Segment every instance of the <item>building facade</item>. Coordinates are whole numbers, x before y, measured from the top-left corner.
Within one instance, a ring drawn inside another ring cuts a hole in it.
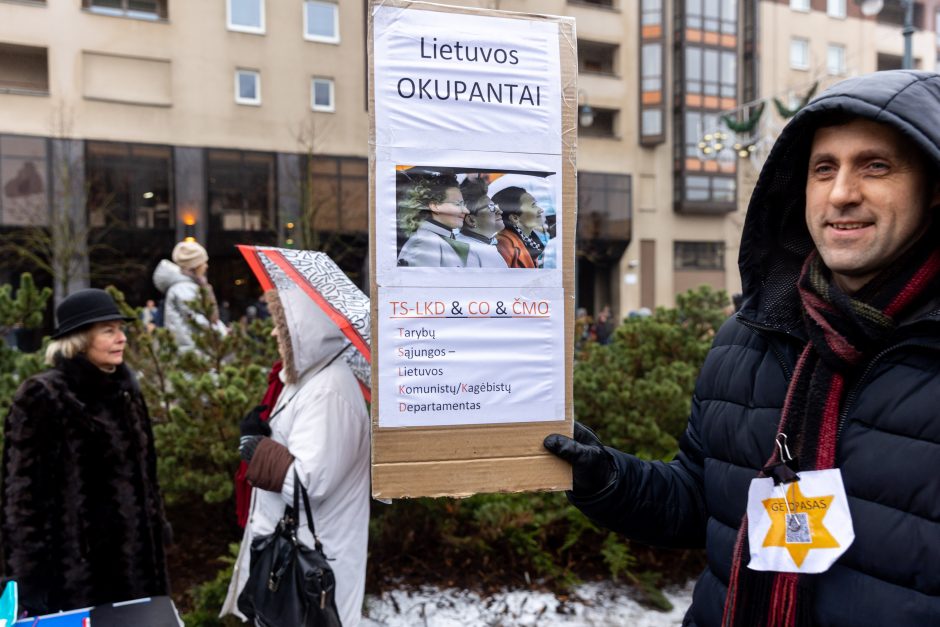
[[[353,276],[361,276],[367,251],[368,115],[366,107],[365,6],[363,2],[232,0],[189,2],[169,0],[0,0],[0,228],[8,239],[24,229],[43,226],[52,230],[71,219],[73,232],[87,238],[92,267],[75,282],[118,283],[133,304],[157,295],[148,278],[159,258],[168,256],[175,242],[189,235],[205,244],[210,254],[210,278],[220,297],[238,310],[257,299],[257,287],[233,246],[237,243],[312,245],[329,249]],[[6,279],[22,268],[6,261]],[[304,207],[311,220],[298,219]]]
[[[328,251],[361,285],[366,285],[368,206],[367,2],[363,0],[0,0],[0,232],[7,241],[26,231],[67,232],[76,245],[59,254],[90,257],[91,263],[69,278],[74,285],[116,283],[134,304],[156,296],[149,277],[155,264],[182,237],[196,237],[210,252],[210,281],[236,314],[257,298],[257,288],[233,247],[240,242],[312,247]],[[740,290],[736,261],[744,208],[763,151],[785,120],[768,106],[754,130],[735,134],[721,119],[725,116],[741,125],[753,116],[756,104],[776,99],[792,108],[812,89],[847,75],[898,66],[903,45],[897,0],[888,0],[878,17],[864,17],[853,0],[465,0],[453,4],[574,16],[577,20],[580,106],[578,149],[579,185],[577,300],[591,312],[609,304],[616,314],[673,303],[675,294],[703,283],[732,292]],[[933,68],[939,63],[936,1],[915,4],[914,56],[918,67]],[[0,281],[7,282],[30,264],[5,258],[0,267]]]
[[[875,15],[863,15],[861,2],[854,0],[759,0],[755,9],[757,40],[754,57],[742,68],[749,88],[743,91],[744,107],[734,113],[741,120],[754,116],[758,108],[763,109],[751,139],[759,145],[754,155],[741,164],[739,185],[743,193],[738,197],[742,210],[746,205],[759,168],[770,146],[788,119],[806,98],[845,78],[871,72],[901,68],[904,48],[904,6],[901,0],[884,0],[881,9]],[[914,69],[940,71],[940,3],[936,0],[912,2],[912,60]]]

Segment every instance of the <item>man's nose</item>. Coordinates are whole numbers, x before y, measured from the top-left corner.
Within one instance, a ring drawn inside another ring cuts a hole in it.
[[[837,174],[834,181],[829,195],[832,205],[838,207],[855,205],[860,202],[861,196],[858,175],[847,168],[842,168]]]

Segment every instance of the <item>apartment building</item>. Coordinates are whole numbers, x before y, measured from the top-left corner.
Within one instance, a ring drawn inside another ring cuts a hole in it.
[[[136,302],[153,295],[148,272],[179,238],[193,236],[210,249],[210,280],[236,313],[256,298],[256,287],[232,245],[241,242],[319,247],[328,251],[361,283],[366,283],[368,146],[366,37],[367,3],[363,0],[0,0],[0,232],[5,238],[30,225],[54,225],[68,216],[89,239],[92,261],[107,261],[112,250],[144,269],[116,281]],[[823,73],[826,80],[856,71],[872,71],[893,62],[903,45],[899,27],[886,17],[863,18],[852,0],[842,0],[843,17],[833,17],[840,0],[459,0],[456,4],[516,11],[570,15],[577,19],[580,115],[578,145],[579,189],[577,303],[595,311],[607,303],[620,316],[638,308],[672,304],[676,293],[703,283],[734,292],[740,289],[736,263],[743,211],[761,151],[732,147],[737,137],[721,124],[723,114],[743,121],[752,109],[741,105],[775,96],[792,106]],[[915,56],[926,68],[937,61],[934,0],[918,8],[921,25],[915,36]],[[9,280],[21,267],[8,259],[0,263],[0,280]],[[780,122],[766,112],[759,131],[770,136]]]
[[[739,202],[745,207],[763,156],[788,119],[784,116],[796,111],[806,97],[848,77],[871,72],[901,68],[904,49],[904,3],[900,0],[885,0],[873,3],[877,14],[863,15],[861,2],[856,0],[759,0],[756,16],[757,45],[753,62],[744,69],[746,78],[742,96],[745,107],[735,113],[740,120],[750,118],[762,107],[762,113],[753,136],[760,149],[741,169]],[[936,0],[912,2],[912,64],[914,69],[940,71],[940,3]]]
[[[297,245],[312,238],[335,254],[349,273],[362,277],[367,256],[368,138],[364,2],[232,0],[2,0],[0,4],[0,224],[4,238],[32,225],[57,225],[69,217],[77,223],[74,231],[90,239],[93,284],[115,255],[137,264],[137,271],[111,278],[137,303],[156,294],[148,278],[154,266],[181,238],[192,235],[207,246],[210,256],[210,278],[219,295],[237,311],[257,299],[257,288],[233,246],[238,243]],[[315,233],[301,233],[299,214],[303,206],[314,212]],[[7,258],[2,281],[24,268]]]

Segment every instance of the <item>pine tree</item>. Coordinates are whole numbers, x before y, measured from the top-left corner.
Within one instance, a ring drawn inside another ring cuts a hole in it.
[[[35,329],[42,325],[47,303],[53,292],[48,286],[38,290],[30,273],[23,273],[20,278],[19,287],[14,295],[13,287],[9,284],[0,286],[0,338],[5,338],[16,329]],[[0,410],[5,417],[13,397],[22,381],[43,369],[42,357],[41,353],[23,353],[0,339]],[[2,432],[0,432],[0,443],[2,443]]]
[[[121,308],[137,320],[128,327],[127,361],[136,372],[151,415],[158,458],[158,476],[166,503],[200,501],[218,504],[232,497],[233,491],[232,477],[239,463],[238,446],[240,419],[250,408],[259,403],[267,386],[266,374],[277,357],[276,344],[271,336],[271,321],[258,319],[246,327],[235,323],[225,336],[199,323],[193,317],[188,320],[196,350],[180,351],[170,331],[162,327],[149,332],[140,321],[139,312],[129,307],[121,293],[112,288],[111,292]],[[215,305],[204,288],[198,299],[190,304],[193,313],[207,318]]]

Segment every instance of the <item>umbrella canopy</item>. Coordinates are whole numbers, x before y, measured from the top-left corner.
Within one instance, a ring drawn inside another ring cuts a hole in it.
[[[317,251],[286,249],[261,246],[239,245],[238,249],[245,258],[264,291],[274,289],[280,292],[301,289],[339,329],[345,337],[349,345],[342,355],[359,381],[365,398],[370,401],[371,377],[370,325],[370,300],[326,254]]]

